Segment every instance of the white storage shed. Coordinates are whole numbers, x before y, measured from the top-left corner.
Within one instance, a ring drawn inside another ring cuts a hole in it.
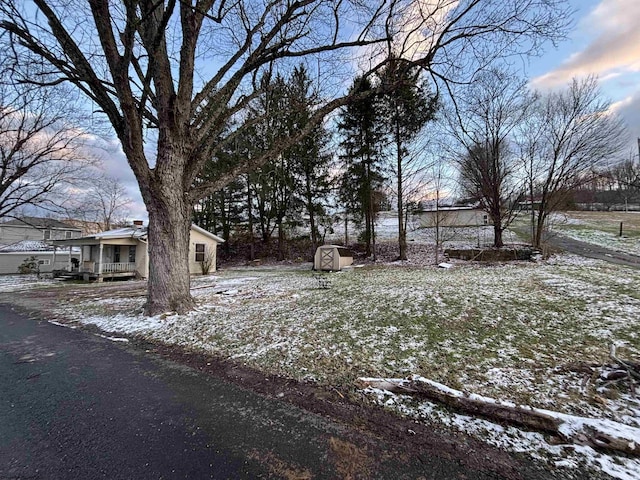
[[[339,271],[343,268],[353,264],[353,253],[348,249],[344,247],[336,245],[324,245],[317,248],[314,260],[314,269],[320,271]]]

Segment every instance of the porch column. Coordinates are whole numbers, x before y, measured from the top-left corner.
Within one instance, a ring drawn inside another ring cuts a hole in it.
[[[55,270],[57,248],[58,247],[54,245],[53,248],[53,258],[52,263],[53,261],[52,270],[52,271]]]
[[[100,275],[102,274],[103,266],[103,245],[104,244],[100,243],[99,248],[99,257],[98,274]]]
[[[69,246],[69,251],[68,260],[67,269],[70,273],[72,270],[72,261],[71,263],[72,257],[72,246]]]
[[[84,246],[82,245],[78,248],[80,248],[79,267],[79,271],[82,271],[83,260]]]

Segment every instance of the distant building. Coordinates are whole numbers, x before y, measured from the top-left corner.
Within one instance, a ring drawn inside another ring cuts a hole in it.
[[[56,256],[56,249],[53,245],[53,240],[58,240],[79,238],[82,233],[81,229],[55,219],[36,217],[24,217],[0,222],[0,274],[16,274],[20,265],[32,257],[38,262],[40,272],[47,273],[64,268],[75,258],[78,262],[79,251],[70,249],[63,255],[59,248]]]
[[[425,228],[431,228],[436,226],[445,227],[471,227],[489,225],[491,224],[487,212],[480,208],[467,206],[453,206],[449,207],[441,207],[437,209],[429,209],[418,211],[415,214],[419,221],[420,227]]]

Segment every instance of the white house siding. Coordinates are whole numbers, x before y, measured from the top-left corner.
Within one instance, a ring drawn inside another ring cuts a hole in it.
[[[192,274],[202,274],[202,268],[200,262],[196,262],[196,244],[205,244],[205,258],[209,258],[211,255],[212,264],[209,273],[216,271],[217,251],[217,242],[210,237],[192,229],[190,233],[189,258],[189,272]]]
[[[146,242],[138,241],[136,247],[136,270],[142,278],[148,278],[149,273],[148,250],[148,245]]]
[[[462,227],[486,225],[490,224],[487,214],[483,210],[477,209],[444,209],[436,211],[423,211],[418,214],[421,227],[426,228],[435,227],[438,219],[440,227]]]

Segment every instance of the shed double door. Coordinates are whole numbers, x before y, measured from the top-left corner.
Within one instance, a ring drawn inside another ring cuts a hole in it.
[[[335,249],[321,249],[320,268],[322,270],[333,270],[334,264],[334,257]]]

